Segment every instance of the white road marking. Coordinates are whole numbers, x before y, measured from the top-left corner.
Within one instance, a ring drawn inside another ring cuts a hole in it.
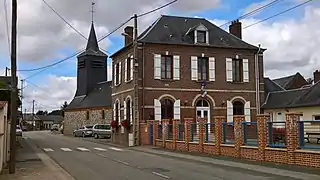
[[[62,151],[71,152],[72,150],[68,148],[60,148]]]
[[[117,148],[113,147],[109,147],[109,149],[117,151],[124,151],[124,150]]]
[[[81,151],[91,151],[89,149],[83,148],[81,147],[76,148]]]
[[[42,149],[46,152],[53,152],[54,150],[50,148],[44,148]]]
[[[106,149],[100,148],[92,148],[99,151],[108,151]]]
[[[122,164],[129,165],[129,163],[119,160],[115,159],[113,160],[115,161]]]
[[[152,172],[152,174],[159,176],[163,178],[169,179],[171,178],[167,176],[156,172]]]

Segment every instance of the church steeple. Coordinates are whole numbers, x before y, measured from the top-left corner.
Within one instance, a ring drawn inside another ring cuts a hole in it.
[[[99,49],[99,47],[96,35],[94,25],[92,21],[91,26],[91,28],[87,44],[86,49],[86,51],[91,50],[98,51]]]

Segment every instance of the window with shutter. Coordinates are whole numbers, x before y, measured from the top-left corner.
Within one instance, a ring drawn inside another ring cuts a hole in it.
[[[227,101],[227,122],[233,122],[233,105],[231,101]]]
[[[161,79],[172,79],[173,77],[173,56],[167,55],[161,55]]]
[[[161,104],[159,100],[158,99],[154,99],[154,112],[155,120],[157,120],[161,121]]]
[[[213,57],[209,57],[209,81],[215,81],[215,58]]]
[[[176,100],[174,103],[174,119],[176,120],[180,120],[181,116],[180,118],[180,100]]]
[[[243,82],[243,60],[241,59],[233,59],[232,62],[232,72],[233,82]]]
[[[118,74],[117,68],[117,64],[114,64],[114,70],[113,74],[114,76],[113,80],[114,82],[114,86],[118,85],[117,84],[117,76],[118,78],[117,74]]]
[[[116,120],[116,111],[117,113],[116,108],[116,103],[114,103],[113,106],[113,120]]]
[[[127,120],[127,104],[125,100],[124,103],[124,120]]]
[[[230,58],[226,58],[226,81],[228,82],[232,82],[233,80],[233,76],[232,78],[233,74],[232,63],[232,59]]]
[[[244,110],[245,120],[247,122],[251,122],[251,114],[250,101],[247,101],[244,106]]]
[[[128,80],[128,69],[127,64],[128,66],[128,59],[130,58],[126,59],[125,60],[124,69],[125,67],[124,74],[124,81],[127,82]]]
[[[133,111],[133,103],[131,99],[129,99],[129,102],[128,100],[127,105],[128,113],[127,113],[129,117],[128,119],[130,120],[130,124],[134,123],[133,122],[133,113],[132,115]]]
[[[159,54],[154,54],[154,79],[161,79],[161,55]]]
[[[121,79],[122,81],[121,77],[122,71],[121,65],[121,62],[119,62],[119,84],[121,84]]]
[[[243,82],[249,82],[249,64],[248,59],[243,59]]]
[[[174,61],[173,64],[174,71],[173,75],[173,79],[175,80],[179,80],[180,78],[180,56],[178,55],[174,55],[176,56],[173,56]]]
[[[208,74],[209,68],[209,62],[207,57],[198,57],[198,63],[197,61],[198,69],[197,67],[198,75],[198,80],[201,81],[206,81],[208,80],[209,72]]]
[[[193,80],[197,81],[198,79],[198,57],[196,56],[191,56],[191,80]]]

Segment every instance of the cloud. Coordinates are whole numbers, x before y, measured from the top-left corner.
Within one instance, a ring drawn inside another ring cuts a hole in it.
[[[287,19],[271,23],[264,22],[243,30],[243,39],[255,45],[261,44],[263,48],[267,49],[264,55],[265,71],[267,76],[274,77],[288,75],[296,73],[298,71],[308,77],[310,77],[315,69],[320,67],[320,53],[318,49],[320,42],[320,24],[316,23],[320,17],[320,7],[309,6],[305,7],[303,17],[300,19],[287,18]],[[246,19],[242,22],[244,27],[258,21],[258,19]]]

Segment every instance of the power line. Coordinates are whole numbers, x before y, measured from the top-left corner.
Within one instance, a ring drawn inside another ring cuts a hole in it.
[[[304,5],[314,0],[308,0],[304,2],[297,5],[286,10],[276,14],[264,19],[257,22],[249,25],[243,28],[244,29],[251,27],[260,23],[268,20],[275,17],[285,13],[292,10]]]
[[[42,0],[56,15],[60,17],[60,19],[61,19],[71,28],[81,36],[85,39],[87,40],[87,38],[79,31],[75,28],[69,23],[68,22],[68,21],[59,14],[53,7],[44,0]]]
[[[142,14],[141,14],[136,17],[141,17],[149,14],[161,9],[170,5],[178,1],[179,0],[175,0],[173,1],[172,1],[164,5],[152,10]]]
[[[262,10],[272,6],[273,5],[274,5],[279,2],[283,0],[275,0],[267,4],[253,10],[237,18],[238,20],[243,19],[260,11],[262,11]],[[223,24],[218,27],[222,27],[226,25],[231,23],[233,21],[229,21],[229,22]]]

